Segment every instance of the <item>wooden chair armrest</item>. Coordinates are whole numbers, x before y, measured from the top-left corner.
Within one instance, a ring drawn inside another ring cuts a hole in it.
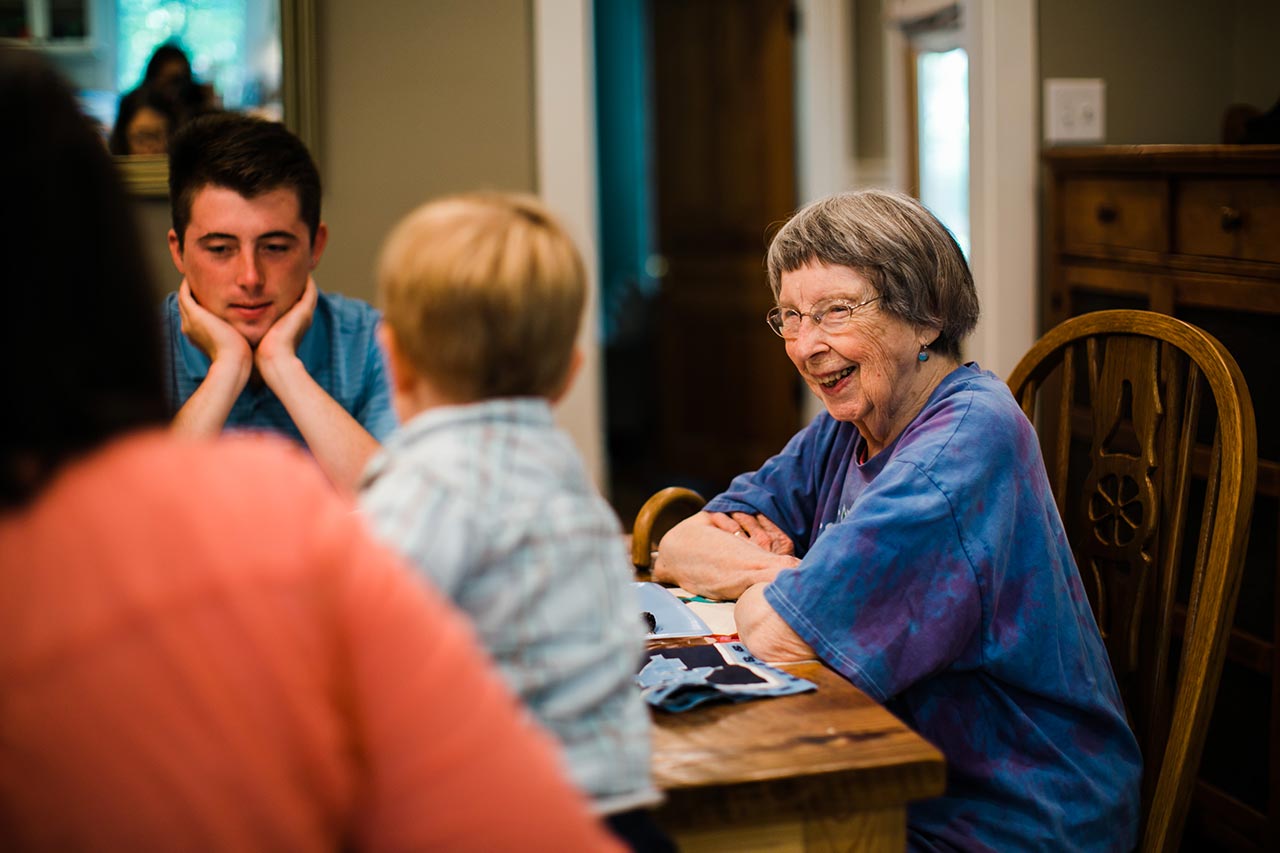
[[[687,506],[691,513],[701,509],[707,501],[698,493],[688,488],[676,487],[668,487],[657,492],[648,499],[637,513],[632,532],[632,561],[637,570],[647,571],[651,568],[652,536],[655,523],[662,514],[672,506],[680,505]]]

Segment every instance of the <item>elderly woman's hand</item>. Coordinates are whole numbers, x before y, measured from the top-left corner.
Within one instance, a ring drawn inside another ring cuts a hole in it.
[[[752,584],[770,580],[781,570],[799,565],[799,560],[790,554],[790,540],[770,522],[767,523],[781,536],[767,540],[778,547],[786,547],[787,553],[776,553],[765,546],[756,544],[756,537],[747,535],[741,524],[725,514],[700,512],[676,525],[662,538],[653,568],[653,578],[659,582],[674,583],[693,593],[721,600],[734,600]],[[764,530],[759,518],[741,514]]]
[[[782,530],[763,514],[752,515],[747,513],[737,512],[729,514],[707,513],[713,525],[735,536],[746,537],[755,545],[772,553],[783,555],[794,555],[794,543]]]

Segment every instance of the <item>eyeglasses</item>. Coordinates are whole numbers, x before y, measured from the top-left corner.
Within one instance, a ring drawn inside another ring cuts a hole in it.
[[[857,310],[880,299],[880,297],[874,297],[861,303],[833,302],[818,310],[810,312],[802,312],[792,308],[775,307],[768,312],[766,319],[769,326],[776,334],[785,339],[792,340],[799,336],[803,318],[807,316],[824,332],[835,333],[844,329],[848,324]]]

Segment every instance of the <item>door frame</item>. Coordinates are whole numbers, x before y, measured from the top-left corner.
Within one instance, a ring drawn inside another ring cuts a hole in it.
[[[970,145],[972,266],[983,315],[968,345],[968,356],[1002,377],[1007,377],[1038,336],[1039,262],[1039,197],[1038,192],[1039,110],[1037,5],[1035,0],[962,0],[970,60]]]
[[[1037,315],[1039,221],[1037,188],[1038,112],[1037,18],[1035,0],[961,0],[970,58],[972,264],[983,314],[967,350],[970,357],[1005,377],[1038,335]],[[590,287],[587,312],[580,337],[585,362],[576,384],[558,408],[556,417],[577,443],[598,486],[607,489],[607,462],[603,447],[601,352],[597,316],[599,275],[592,27],[591,0],[533,0],[534,78],[537,178],[540,195],[564,220],[582,249]],[[853,20],[846,1],[798,0],[807,35],[798,40],[798,191],[802,200],[869,183],[905,189],[906,122],[901,33],[885,30],[886,88],[890,158],[888,163],[860,163],[851,149],[852,106],[849,83]]]
[[[1038,179],[1038,39],[1036,0],[958,0],[970,66],[970,210],[972,267],[983,315],[966,348],[966,356],[1001,376],[1007,376],[1038,335],[1039,228]],[[854,103],[848,84],[852,76],[853,17],[846,2],[799,0],[806,35],[798,42],[801,90],[798,123],[802,199],[812,199],[843,189],[874,185],[907,192],[911,179],[911,141],[905,37],[896,28],[886,27],[883,34],[887,159],[860,160],[849,141],[849,129],[854,127]]]
[[[533,54],[535,147],[537,186],[540,197],[559,216],[580,249],[588,282],[588,293],[578,343],[583,355],[582,366],[569,392],[556,406],[556,420],[574,440],[599,491],[608,495],[608,464],[604,446],[602,355],[599,328],[599,234],[597,209],[598,185],[595,150],[593,19],[591,0],[533,0]]]

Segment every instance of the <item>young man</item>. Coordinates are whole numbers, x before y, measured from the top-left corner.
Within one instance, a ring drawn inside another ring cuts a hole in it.
[[[176,433],[213,436],[225,428],[266,430],[283,434],[306,446],[333,483],[351,488],[378,444],[395,426],[382,355],[376,340],[378,313],[366,303],[318,290],[311,276],[327,243],[327,227],[320,219],[320,180],[315,164],[301,141],[281,125],[238,114],[224,113],[201,117],[186,124],[172,140],[169,181],[173,226],[167,237],[175,267],[184,277],[178,291],[167,298],[163,311],[168,373],[167,390]]]
[[[386,322],[381,332],[388,352],[394,403],[404,424],[367,468],[360,504],[378,534],[403,553],[472,619],[480,636],[511,685],[540,721],[560,739],[572,779],[591,796],[611,827],[637,850],[671,849],[644,811],[659,798],[649,779],[649,717],[633,678],[644,638],[618,521],[594,487],[569,437],[554,424],[550,405],[568,388],[580,358],[575,346],[587,289],[581,260],[569,237],[535,198],[514,195],[478,194],[439,200],[415,211],[393,231],[382,253],[378,278]]]

